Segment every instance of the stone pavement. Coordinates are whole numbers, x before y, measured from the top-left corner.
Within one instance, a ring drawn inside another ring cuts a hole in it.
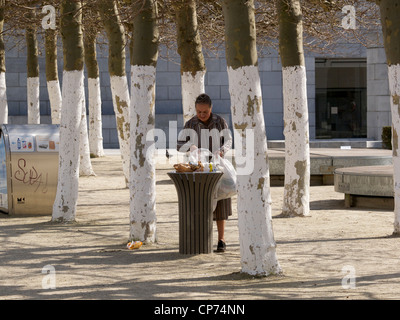
[[[227,222],[226,229],[227,251],[223,254],[183,255],[178,253],[178,207],[176,191],[167,174],[173,166],[165,163],[157,165],[156,178],[157,243],[143,245],[139,250],[130,250],[126,248],[129,232],[129,191],[125,185],[120,158],[117,151],[106,151],[107,157],[93,159],[95,177],[81,177],[76,222],[69,224],[55,224],[49,222],[50,216],[14,216],[0,215],[0,299],[188,299],[192,300],[281,299],[398,299],[400,295],[400,257],[398,251],[400,238],[392,237],[394,216],[391,210],[344,207],[343,194],[335,192],[332,185],[311,186],[310,191],[311,216],[307,218],[279,218],[282,204],[283,188],[279,186],[271,187],[273,227],[278,259],[284,275],[258,278],[240,274],[240,251],[236,204],[236,196],[233,200],[233,214]],[[52,267],[54,272],[55,287],[50,290],[46,270]]]

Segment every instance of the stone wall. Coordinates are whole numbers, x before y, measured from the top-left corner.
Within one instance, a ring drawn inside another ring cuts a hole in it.
[[[388,77],[388,68],[386,62],[386,57],[384,48],[369,48],[367,51],[367,135],[369,139],[381,140],[382,128],[384,126],[391,126],[391,120],[390,99]]]
[[[173,135],[183,127],[182,112],[179,57],[173,54],[161,54],[157,66],[156,91],[156,128],[160,129],[165,133],[165,137],[160,136],[158,140],[158,147],[169,146],[170,131]],[[259,67],[263,99],[264,116],[268,140],[283,140],[283,113],[282,76],[280,60],[277,53],[273,52],[259,57]],[[10,119],[8,123],[26,123],[27,106],[26,99],[26,58],[25,49],[12,48],[6,51],[6,68],[7,93]],[[207,70],[205,84],[205,92],[211,96],[213,102],[213,111],[223,116],[231,127],[229,88],[225,56],[221,54],[206,59]],[[108,48],[104,45],[98,48],[98,61],[100,69],[100,75],[102,102],[104,148],[118,148],[118,142],[110,86],[108,70]],[[309,117],[310,125],[310,138],[315,139],[315,59],[312,55],[306,57]],[[41,123],[50,123],[50,108],[46,86],[44,56],[39,58],[40,70]],[[62,83],[62,52],[60,47],[59,52],[59,76]],[[129,55],[127,55],[127,63],[128,81],[130,81]]]

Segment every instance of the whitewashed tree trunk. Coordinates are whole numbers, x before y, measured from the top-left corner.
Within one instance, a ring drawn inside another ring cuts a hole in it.
[[[131,170],[130,174],[131,178],[130,189],[131,198],[130,205],[131,228],[130,235],[131,238],[153,242],[156,240],[156,221],[155,180],[155,166],[150,147],[154,144],[151,133],[154,129],[155,110],[155,68],[151,66],[132,66],[131,77],[132,81],[131,88],[132,95],[136,99],[132,99],[130,112],[131,114],[130,122],[135,125],[131,126]]]
[[[88,80],[88,98],[89,120],[89,143],[90,155],[93,157],[100,157],[104,156],[102,127],[101,94],[99,72],[99,68],[97,60],[97,53],[96,49],[97,41],[97,30],[91,30],[92,25],[87,25],[84,36],[84,54]],[[93,12],[90,6],[85,9],[83,13],[89,16],[97,13]]]
[[[102,126],[101,98],[100,80],[97,76],[97,78],[88,78],[89,112],[89,139],[90,153],[96,157],[103,157],[104,155],[103,143]]]
[[[395,205],[394,210],[394,228],[393,235],[400,236],[400,153],[399,144],[400,122],[400,36],[400,22],[399,18],[400,0],[376,0],[376,2],[380,8],[380,17],[383,35],[383,39],[386,55],[386,59],[388,67],[389,86],[391,98],[392,132],[392,157],[394,173],[393,177],[394,183],[394,201]]]
[[[192,75],[192,72],[184,72],[181,77],[182,94],[182,98],[183,112],[184,123],[191,119],[192,117],[196,115],[195,106],[195,100],[200,94],[205,93],[205,77],[206,71],[199,71],[194,75]]]
[[[51,118],[52,124],[60,124],[61,112],[62,98],[59,80],[50,80],[52,81],[47,81],[47,87],[49,99],[51,107]]]
[[[249,174],[245,168],[237,167],[237,187],[238,193],[237,204],[239,236],[242,272],[253,275],[266,275],[282,273],[276,255],[276,246],[272,227],[270,181],[268,158],[267,141],[263,113],[261,87],[257,64],[256,35],[254,4],[252,0],[247,1],[239,0],[223,0],[222,5],[225,23],[226,56],[227,61],[232,120],[235,132],[235,137],[242,137],[242,154],[254,154],[254,159],[245,159],[253,165],[253,169]],[[248,143],[246,138],[247,134],[246,130],[250,131],[254,137],[253,143]],[[237,151],[239,142],[236,138],[234,147]]]
[[[115,0],[100,0],[99,5],[99,12],[105,29],[107,34],[109,45],[109,54],[108,61],[112,96],[117,128],[118,138],[124,175],[127,187],[129,186],[129,159],[130,155],[129,142],[130,129],[129,128],[129,118],[130,97],[125,68],[125,47],[126,43],[124,26],[121,21],[117,3]]]
[[[40,124],[40,108],[39,91],[40,87],[39,76],[38,51],[37,34],[36,24],[26,25],[25,39],[26,37],[27,63],[27,124]],[[36,12],[33,8],[27,10],[27,16],[33,20],[36,16]]]
[[[285,155],[285,175],[284,194],[282,214],[285,216],[306,216],[310,215],[309,203],[310,183],[310,166],[309,143],[309,133],[308,110],[307,97],[306,70],[304,66],[296,66],[294,67],[286,67],[282,69],[283,81],[284,115]]]
[[[399,140],[398,140],[400,129],[400,63],[395,65],[391,65],[388,67],[389,85],[391,97],[392,131],[392,157],[394,172],[394,197],[395,201],[394,216],[394,234],[400,235],[400,155]]]
[[[130,128],[129,121],[130,117],[129,114],[130,110],[129,110],[131,102],[126,74],[122,76],[110,76],[110,80],[113,103],[119,141],[122,163],[123,170],[127,186],[129,183],[129,172],[130,150],[129,142],[130,138]]]
[[[52,221],[71,221],[75,220],[79,185],[80,129],[82,113],[82,105],[84,98],[84,79],[83,70],[75,71],[64,71],[63,75],[62,98],[63,102],[60,129],[59,160],[59,167],[57,192],[53,208]]]
[[[306,72],[303,48],[303,36],[301,0],[276,0],[277,6],[279,25],[279,48],[282,65],[284,112],[285,157],[285,172],[284,195],[282,212],[282,216],[290,217],[297,216],[309,216],[310,170],[309,139],[308,105],[307,100]]]
[[[84,63],[82,31],[82,10],[80,1],[70,0],[62,0],[60,13],[61,19],[60,27],[63,43],[64,67],[62,86],[62,103],[60,127],[59,158],[58,180],[56,197],[53,206],[52,221],[62,222],[75,221],[78,197],[79,183],[80,132],[82,112],[82,105],[84,102]]]
[[[247,66],[236,69],[228,68],[229,88],[231,103],[232,120],[235,128],[238,132],[238,136],[243,136],[244,130],[249,129],[254,131],[254,144],[244,145],[242,153],[246,154],[248,148],[254,148],[254,169],[250,175],[241,174],[238,167],[237,186],[238,194],[237,205],[242,272],[254,275],[264,275],[281,273],[281,269],[276,257],[276,247],[272,227],[270,182],[267,143],[263,114],[261,88],[258,70],[257,66]]]
[[[181,58],[181,78],[182,96],[183,114],[184,122],[186,122],[191,118],[196,115],[195,108],[195,100],[200,94],[205,93],[204,79],[206,70],[197,19],[196,0],[175,0],[173,4],[175,12],[175,18],[177,33],[177,38],[178,52]]]
[[[157,241],[156,228],[156,174],[153,156],[154,146],[155,104],[155,86],[159,36],[157,24],[157,0],[146,0],[141,3],[133,2],[133,11],[139,13],[134,17],[133,26],[133,41],[131,53],[131,78],[130,135],[131,156],[130,171],[130,238],[148,242],[153,242]]]
[[[80,163],[79,168],[80,176],[94,176],[95,174],[92,167],[90,156],[89,142],[87,125],[86,106],[85,95],[82,100],[81,114],[80,127]]]
[[[8,107],[6,91],[6,79],[5,74],[6,70],[5,65],[5,47],[3,37],[4,13],[5,0],[0,0],[0,124],[8,124]]]
[[[51,113],[51,118],[52,124],[60,124],[62,98],[59,80],[58,77],[57,45],[58,34],[57,31],[49,28],[45,30],[45,65],[47,88],[50,103]]]
[[[0,124],[7,124],[8,122],[8,107],[6,91],[6,81],[5,74],[4,72],[0,72]]]
[[[143,241],[156,242],[156,199],[155,168],[152,150],[154,143],[154,135],[153,135],[155,115],[155,82],[156,68],[152,66],[131,66],[131,93],[134,98],[131,102],[130,119],[132,124],[131,129],[131,170],[130,175],[131,179],[130,186],[130,238]]]
[[[28,120],[28,124],[40,124],[40,112],[39,87],[40,89],[39,77],[28,77],[27,80],[27,108]]]

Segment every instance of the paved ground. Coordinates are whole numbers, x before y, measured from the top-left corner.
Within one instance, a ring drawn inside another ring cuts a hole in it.
[[[234,214],[227,223],[226,236],[228,247],[227,253],[190,256],[178,254],[178,208],[176,191],[166,173],[172,168],[172,164],[159,165],[157,172],[157,217],[158,242],[133,251],[126,249],[129,232],[129,191],[125,188],[119,155],[109,153],[106,157],[92,160],[96,177],[81,177],[78,210],[75,224],[50,224],[50,216],[8,216],[0,213],[0,299],[251,299],[398,299],[400,295],[400,238],[392,237],[394,214],[389,210],[349,209],[344,208],[343,194],[336,193],[332,186],[311,186],[311,218],[279,218],[283,194],[283,187],[271,187],[273,204],[273,225],[277,247],[277,256],[284,273],[280,276],[256,278],[240,274],[240,261],[236,203],[234,198]],[[52,274],[41,273],[45,270],[53,270]],[[55,289],[46,288],[55,284]]]

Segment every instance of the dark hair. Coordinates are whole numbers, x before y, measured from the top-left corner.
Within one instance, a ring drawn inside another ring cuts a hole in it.
[[[200,104],[207,104],[211,107],[212,106],[212,102],[210,97],[206,94],[202,93],[204,94],[201,94],[196,98],[195,105]]]

